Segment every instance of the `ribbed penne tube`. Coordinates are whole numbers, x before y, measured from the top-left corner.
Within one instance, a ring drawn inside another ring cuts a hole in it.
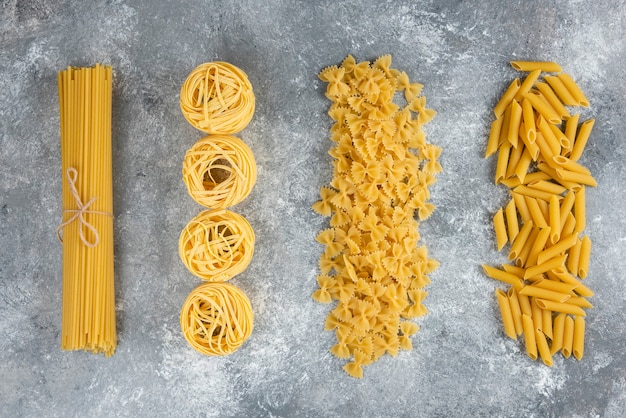
[[[529,73],[521,84],[519,89],[514,97],[514,101],[522,101],[524,97],[532,88],[539,77],[541,73],[541,69],[536,69]]]
[[[568,212],[565,221],[561,230],[561,236],[568,236],[574,233],[576,222],[576,220],[574,216],[571,212]]]
[[[505,293],[502,290],[498,289],[496,291],[496,296],[497,300],[500,310],[506,335],[513,339],[517,339],[514,322],[510,305],[509,301]]]
[[[586,316],[585,312],[581,307],[574,305],[569,304],[565,302],[557,302],[549,300],[543,299],[535,299],[538,306],[542,309],[548,309],[555,312],[560,312],[568,314],[582,316]]]
[[[580,233],[585,229],[586,225],[586,214],[585,187],[583,187],[575,193],[574,210],[574,214],[576,221],[575,231]]]
[[[566,258],[565,254],[551,258],[543,263],[530,267],[525,271],[524,278],[532,277],[563,265]]]
[[[553,122],[550,122],[540,115],[537,119],[537,126],[550,150],[552,156],[560,155],[561,147],[562,147],[561,142],[557,137],[551,127]],[[542,148],[543,155],[549,165],[556,167],[554,163],[548,160],[548,154],[544,153]]]
[[[578,275],[581,279],[585,279],[587,277],[590,257],[591,247],[591,240],[586,234],[582,239],[581,244],[577,272],[578,270]]]
[[[542,333],[547,337],[551,339],[553,338],[552,321],[552,313],[549,309],[545,309],[541,311],[542,313]]]
[[[560,313],[554,317],[553,322],[552,328],[553,334],[552,343],[550,351],[552,355],[561,350],[563,342],[564,329],[566,314],[564,313]]]
[[[526,242],[532,231],[534,225],[532,221],[528,221],[528,222],[524,224],[516,238],[513,244],[509,253],[509,260],[515,260],[519,255]]]
[[[561,350],[562,354],[565,358],[569,358],[571,354],[573,345],[574,327],[574,320],[568,314],[565,318],[562,347]]]
[[[516,209],[519,214],[524,224],[532,219],[524,198],[524,196],[518,193],[511,191],[511,195],[515,202]]]
[[[547,83],[543,82],[539,82],[535,84],[535,88],[541,92],[544,98],[549,102],[552,107],[562,119],[566,119],[570,117],[570,113],[568,111],[554,92],[551,87]]]
[[[508,299],[514,325],[515,331],[517,335],[521,335],[523,333],[522,322],[522,312],[518,295],[517,291],[515,287],[511,287],[507,292],[507,297]]]
[[[572,147],[575,142],[576,136],[580,114],[574,114],[567,118],[565,125],[565,134],[570,141]]]
[[[518,148],[519,131],[520,123],[522,116],[522,109],[520,105],[515,98],[511,103],[511,108],[509,124],[507,136],[509,142],[514,148]]]
[[[564,197],[560,204],[559,217],[561,224],[561,231],[562,231],[568,214],[570,213],[574,205],[575,196],[573,192],[569,191]]]
[[[589,107],[589,102],[588,100],[580,88],[570,75],[566,73],[561,73],[557,75],[558,78],[566,88],[569,92],[577,104],[584,107]]]
[[[565,268],[561,267],[561,268],[554,269],[549,273],[562,282],[568,284],[575,285],[574,292],[581,296],[588,297],[592,297],[594,294],[594,292],[586,286],[579,280],[569,273]]]
[[[500,134],[502,128],[503,120],[503,116],[493,121],[491,126],[489,138],[485,154],[485,159],[493,154],[498,150]]]
[[[569,171],[581,173],[587,175],[591,175],[591,172],[587,168],[576,162],[566,157],[562,156],[555,156],[553,158],[556,164],[557,164],[562,168]]]
[[[510,61],[511,66],[518,71],[529,72],[537,70],[540,70],[544,72],[561,72],[562,70],[560,66],[556,62],[536,61],[521,61],[518,60],[514,61]]]
[[[508,162],[509,157],[512,146],[509,142],[504,142],[499,148],[497,163],[496,167],[495,184],[499,184],[502,180],[506,178],[506,173]]]
[[[561,118],[551,106],[542,100],[540,91],[533,90],[524,95],[525,99],[529,100],[533,108],[550,123],[559,123],[561,120]]]
[[[540,230],[531,246],[530,252],[524,266],[528,266],[537,265],[538,255],[542,250],[549,239],[551,231],[550,228],[544,228]]]
[[[575,284],[564,283],[560,281],[552,280],[540,280],[533,283],[532,286],[550,290],[561,293],[566,294],[573,295],[573,291],[576,287]],[[569,300],[573,299],[571,296]]]
[[[514,199],[511,199],[507,205],[505,209],[507,230],[507,235],[510,243],[512,244],[515,238],[519,232],[519,227],[516,208]]]
[[[546,261],[558,255],[563,253],[575,245],[577,241],[577,234],[571,234],[560,241],[556,244],[540,252],[537,259],[538,264],[544,263]]]
[[[589,119],[581,124],[579,129],[570,154],[568,157],[574,161],[578,161],[581,157],[595,122],[595,119]]]
[[[535,120],[534,115],[534,111],[530,102],[524,98],[521,103],[522,111],[522,117],[524,124],[524,129],[522,138],[526,138],[529,143],[534,143],[536,136]]]
[[[575,296],[567,300],[567,303],[584,308],[593,308],[593,304],[590,303],[589,300],[584,297],[579,296]]]
[[[497,118],[501,117],[515,96],[521,85],[520,79],[516,77],[511,83],[499,101],[494,108],[494,113]]]
[[[526,296],[558,302],[564,302],[569,299],[572,295],[534,286],[524,286],[520,291],[519,289],[519,294],[526,295]],[[546,309],[545,307],[541,309]]]
[[[495,268],[484,264],[483,263],[482,267],[486,275],[492,278],[512,285],[517,288],[521,288],[523,286],[523,282],[522,278],[510,273]]]
[[[557,125],[550,124],[549,127],[560,146],[559,153],[559,155],[562,151],[562,149],[568,149],[572,146],[571,145],[570,141],[564,133],[565,132],[561,131]]]
[[[557,173],[555,168],[550,166],[547,163],[543,162],[538,164],[537,163],[537,168],[542,172],[548,175],[551,179],[560,184],[566,188],[572,191],[577,191],[583,186],[577,183],[571,182],[566,181],[560,178]]]
[[[537,358],[537,348],[535,336],[535,329],[532,318],[524,313],[522,316],[525,344],[527,355],[534,360],[538,359]]]
[[[583,356],[584,352],[584,343],[585,325],[585,321],[582,317],[578,316],[574,319],[573,333],[572,344],[572,353],[577,360],[581,360]]]
[[[541,331],[543,325],[542,310],[536,303],[536,299],[533,297],[529,296],[529,299],[531,304],[531,308],[533,324],[534,328]],[[527,296],[529,295],[524,295]]]
[[[548,224],[538,203],[536,199],[527,195],[525,198],[526,203],[530,213],[534,224],[539,228],[547,228]]]
[[[547,342],[546,337],[542,331],[535,330],[535,338],[540,357],[545,365],[552,367],[553,365],[553,359]]]
[[[524,148],[522,155],[514,171],[515,176],[519,179],[520,183],[524,182],[527,173],[531,163],[533,160],[531,153],[527,147]]]
[[[544,78],[565,106],[576,106],[577,102],[572,96],[567,88],[557,76],[550,76],[546,75]]]
[[[582,244],[582,240],[577,239],[575,245],[570,249],[568,253],[567,266],[568,271],[573,274],[578,275],[578,269],[580,257],[580,253]]]
[[[508,240],[504,218],[503,211],[501,207],[493,217],[493,221],[496,238],[497,244],[497,250],[500,251],[504,246]]]
[[[557,243],[560,237],[561,228],[560,215],[560,205],[558,197],[555,193],[551,198],[549,204],[549,222],[551,231],[550,234],[550,240],[552,244]]]
[[[536,180],[527,184],[528,187],[551,194],[552,195],[559,195],[568,190],[561,185],[550,182],[543,180]],[[550,195],[550,200],[552,197]]]
[[[592,177],[594,176],[589,175],[560,168],[557,168],[556,171],[559,178],[565,181],[577,183],[594,187],[598,186],[597,185],[597,181]]]
[[[514,192],[533,198],[541,199],[542,200],[549,201],[553,194],[553,193],[546,191],[533,187],[529,184],[530,185],[525,185],[521,184],[513,189]]]
[[[522,314],[532,317],[532,308],[531,304],[530,299],[528,296],[519,294],[520,293],[516,290],[517,296],[518,294],[518,299],[520,306],[520,307]]]
[[[536,240],[540,230],[539,228],[533,228],[530,234],[518,256],[516,260],[516,265],[521,267],[527,265],[527,261],[531,250],[533,245]]]
[[[525,145],[522,143],[518,143],[517,147],[513,147],[510,152],[509,159],[507,167],[507,170],[505,174],[506,178],[510,178],[515,176],[516,171],[525,149]]]

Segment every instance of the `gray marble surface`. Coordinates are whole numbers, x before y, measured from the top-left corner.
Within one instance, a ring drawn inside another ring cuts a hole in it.
[[[626,6],[624,1],[369,1],[135,1],[7,0],[0,2],[0,416],[533,416],[618,417],[626,407],[625,312],[626,230],[625,188],[626,76]],[[425,85],[424,93],[438,115],[427,127],[428,140],[442,147],[444,170],[431,194],[438,211],[420,227],[423,241],[442,265],[433,275],[426,304],[430,314],[418,320],[421,330],[413,339],[415,349],[366,367],[364,380],[351,379],[340,369],[343,363],[328,352],[335,336],[321,329],[330,307],[311,301],[321,248],[313,238],[328,222],[309,210],[319,190],[331,177],[328,105],[317,71],[342,61],[349,52],[361,61],[392,53],[394,66]],[[596,293],[588,316],[585,360],[556,358],[552,370],[527,358],[520,343],[505,338],[493,294],[496,284],[481,273],[480,263],[502,263],[503,256],[495,252],[490,217],[505,201],[505,189],[491,184],[495,161],[482,159],[493,105],[515,74],[507,63],[512,59],[556,60],[580,82],[592,105],[583,115],[597,120],[582,161],[596,176],[600,186],[587,192],[588,230],[594,244],[588,284]],[[199,282],[180,262],[177,252],[178,233],[201,208],[188,197],[180,173],[183,154],[202,135],[186,122],[179,111],[178,92],[187,74],[198,64],[215,60],[228,61],[246,70],[255,89],[258,107],[251,123],[239,136],[255,151],[259,181],[250,196],[234,208],[248,219],[257,233],[256,252],[249,269],[231,281],[249,295],[256,315],[254,334],[240,350],[226,358],[204,358],[187,345],[179,330],[178,315],[184,299]],[[89,66],[99,61],[114,66],[113,143],[114,161],[116,303],[119,345],[113,358],[60,350],[61,298],[61,247],[53,234],[61,216],[61,183],[56,72],[67,66]]]

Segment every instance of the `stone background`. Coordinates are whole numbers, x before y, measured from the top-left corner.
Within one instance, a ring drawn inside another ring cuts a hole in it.
[[[624,1],[379,1],[298,1],[294,0],[146,1],[4,0],[0,2],[0,416],[443,416],[620,416],[626,407],[625,310],[626,231],[624,141],[626,105],[626,6]],[[438,115],[426,128],[428,140],[444,148],[441,162],[445,169],[431,193],[437,212],[420,226],[423,242],[442,265],[433,275],[426,304],[430,314],[418,320],[421,330],[413,339],[414,350],[385,358],[366,368],[364,380],[351,379],[341,369],[343,362],[328,353],[335,336],[321,329],[330,307],[311,300],[321,247],[313,238],[328,222],[310,210],[321,186],[328,183],[332,175],[325,85],[315,77],[322,68],[340,62],[350,53],[361,61],[392,53],[394,66],[425,85],[423,92]],[[575,77],[592,103],[582,118],[596,117],[596,124],[581,162],[591,169],[600,186],[587,191],[588,233],[594,242],[588,284],[596,293],[588,317],[585,356],[582,362],[557,356],[552,370],[528,359],[522,344],[505,338],[493,292],[498,284],[482,275],[480,263],[500,264],[505,257],[495,252],[490,216],[506,201],[506,190],[491,183],[496,161],[482,159],[494,104],[517,73],[507,63],[512,59],[554,60]],[[180,175],[183,154],[202,135],[186,122],[179,111],[179,89],[188,73],[201,62],[226,60],[246,70],[256,92],[257,108],[251,124],[238,135],[253,149],[258,166],[258,182],[250,196],[233,209],[248,218],[257,235],[255,256],[249,268],[231,281],[249,295],[256,315],[254,334],[240,350],[225,358],[205,358],[187,345],[179,329],[178,312],[189,292],[201,282],[182,265],[176,252],[179,232],[201,208],[188,196]],[[57,72],[68,66],[91,66],[97,61],[114,66],[113,142],[114,164],[116,301],[119,345],[113,358],[60,350],[61,298],[61,248],[53,232],[62,217]]]

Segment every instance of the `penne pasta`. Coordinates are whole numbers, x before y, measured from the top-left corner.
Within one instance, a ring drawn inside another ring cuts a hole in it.
[[[527,184],[527,186],[533,189],[539,190],[550,194],[550,200],[552,197],[552,195],[559,195],[567,191],[567,189],[561,185],[546,181],[547,180],[536,180]]]
[[[551,123],[560,123],[561,119],[554,109],[541,99],[539,91],[533,90],[524,95],[524,98],[528,100],[536,111],[548,121]]]
[[[524,277],[525,278],[533,277],[539,274],[544,273],[548,271],[563,265],[565,261],[566,257],[565,255],[561,255],[552,258],[540,264],[527,268],[525,272]]]
[[[557,352],[562,349],[564,330],[565,320],[566,314],[560,313],[554,317],[553,322],[552,328],[553,334],[552,343],[550,352],[553,356]]]
[[[565,318],[563,335],[561,352],[565,358],[569,358],[571,354],[573,345],[574,327],[574,322],[572,318],[568,315],[566,315]]]
[[[531,216],[528,208],[526,204],[524,196],[518,193],[511,191],[511,195],[515,203],[516,209],[518,213],[522,220],[522,223],[525,223],[531,220]]]
[[[544,78],[545,80],[550,86],[555,93],[559,98],[564,105],[569,106],[574,106],[578,104],[561,80],[556,76],[550,76],[546,75]]]
[[[589,107],[589,102],[580,88],[570,75],[566,73],[561,73],[557,75],[558,78],[566,88],[577,104],[584,107]]]
[[[499,184],[503,180],[506,178],[506,173],[508,162],[509,157],[512,146],[509,142],[505,142],[500,146],[498,156],[496,168],[495,184]]]
[[[536,226],[543,229],[548,227],[547,221],[545,219],[542,211],[538,204],[537,199],[529,196],[525,196],[525,200],[528,208],[531,215],[531,218]]]
[[[551,232],[550,228],[544,228],[540,229],[534,241],[531,246],[529,254],[524,265],[528,267],[537,264],[538,254],[541,252],[549,238]]]
[[[562,169],[587,175],[591,175],[591,172],[587,168],[576,162],[566,157],[562,156],[554,156],[553,159],[556,164]]]
[[[542,251],[538,254],[537,261],[540,264],[558,255],[563,253],[575,245],[577,241],[577,234],[572,234],[561,240],[556,244]]]
[[[586,315],[584,311],[581,307],[574,305],[562,302],[558,302],[544,299],[535,299],[538,306],[542,309],[548,309],[555,312],[560,312],[573,315],[584,316]]]
[[[509,301],[506,294],[502,290],[498,289],[496,291],[496,296],[500,310],[503,322],[506,335],[515,340],[517,337],[515,326]]]
[[[543,136],[546,144],[549,148],[552,156],[560,155],[561,147],[561,143],[551,128],[552,124],[550,122],[540,115],[537,120],[537,127]],[[549,161],[549,156],[542,151],[543,155],[547,163],[552,166],[557,167],[553,161]]]
[[[554,269],[549,273],[562,282],[567,284],[574,285],[574,292],[579,295],[585,297],[592,297],[595,293],[592,291],[580,281],[577,279],[564,268],[557,268],[559,269]]]
[[[578,270],[578,275],[581,279],[585,279],[587,276],[590,257],[591,245],[591,240],[586,234],[582,239],[580,249],[578,265],[577,272]]]
[[[578,269],[580,257],[580,253],[582,245],[582,241],[577,238],[575,245],[569,250],[568,255],[567,266],[567,270],[573,274],[578,275]]]
[[[543,331],[535,330],[535,337],[536,343],[539,353],[540,358],[541,358],[543,363],[551,368],[553,365],[553,359],[546,338],[546,334],[545,336]]]
[[[532,309],[530,299],[528,296],[524,295],[520,295],[518,291],[516,290],[515,290],[517,294],[520,307],[522,314],[532,317]]]
[[[593,306],[585,297],[581,297],[575,296],[577,297],[572,297],[568,299],[567,303],[584,308],[593,308]]]
[[[515,168],[514,172],[515,176],[519,179],[520,184],[524,182],[530,165],[533,160],[531,153],[527,147],[525,146],[521,157]]]
[[[586,185],[593,187],[597,186],[596,180],[590,175],[585,174],[564,169],[560,168],[556,168],[556,172],[559,178],[565,181],[570,182]]]
[[[533,245],[536,240],[540,230],[539,228],[533,228],[521,251],[518,256],[516,261],[516,265],[520,267],[526,266],[529,255]],[[528,278],[531,279],[533,278]]]
[[[522,322],[522,312],[519,299],[518,294],[515,288],[511,287],[507,292],[507,297],[509,302],[516,335],[520,335],[523,333]]]
[[[516,238],[513,244],[509,253],[509,260],[513,260],[517,259],[530,235],[533,229],[534,225],[532,221],[528,221],[528,222],[524,224]]]
[[[483,264],[482,267],[486,275],[491,278],[510,284],[519,289],[523,287],[523,279],[520,277],[502,270],[497,269],[493,267]]]
[[[530,285],[532,286],[524,286],[520,291],[519,289],[519,294],[524,295],[531,297],[557,302],[564,302],[568,300],[571,296],[569,294],[558,292],[552,290]],[[547,309],[549,308],[544,308],[539,305],[536,305],[543,309]]]
[[[517,93],[521,85],[520,79],[516,78],[508,87],[503,95],[499,101],[494,108],[494,113],[496,118],[500,118],[504,113],[506,109],[509,105]]]
[[[581,360],[583,356],[584,352],[584,343],[585,325],[585,321],[582,317],[578,316],[574,319],[573,331],[572,346],[572,353],[577,360]]]
[[[595,119],[589,119],[581,124],[578,133],[574,142],[572,148],[569,158],[574,161],[578,161],[581,157],[595,122]]]
[[[485,154],[485,158],[487,158],[493,154],[498,150],[500,135],[502,127],[503,121],[503,116],[493,121],[491,127],[490,131],[489,138]]]
[[[531,102],[523,98],[521,106],[522,106],[522,116],[524,125],[524,129],[522,134],[522,138],[527,140],[528,143],[534,143],[536,138],[536,133],[534,112]]]
[[[567,215],[565,222],[561,231],[561,236],[568,236],[574,233],[576,222],[575,218],[571,212],[570,211]]]
[[[543,321],[542,314],[542,310],[536,303],[535,298],[529,296],[529,298],[531,305],[531,309],[532,315],[533,325],[536,330],[542,331]],[[524,295],[527,296],[529,295]]]
[[[522,115],[522,109],[517,100],[518,99],[513,99],[510,106],[511,106],[510,116],[508,129],[507,138],[509,142],[514,148],[518,148],[519,128]]]
[[[514,199],[511,199],[505,208],[507,231],[509,242],[512,244],[515,238],[519,232],[519,227],[516,208]]]
[[[542,333],[547,337],[551,339],[553,338],[552,321],[553,316],[551,311],[546,309],[545,310],[541,310],[542,320]]]
[[[575,193],[574,209],[574,213],[576,221],[575,231],[580,233],[585,229],[586,225],[586,218],[585,195],[585,188],[583,187]]]
[[[510,152],[509,161],[508,160],[507,170],[505,174],[506,178],[510,178],[514,177],[520,161],[524,152],[525,148],[524,144],[520,143],[517,147],[513,147]]]
[[[543,82],[539,82],[534,85],[562,119],[570,118],[570,114],[563,104],[559,99],[552,89],[547,83]]]
[[[574,205],[575,194],[570,191],[565,194],[564,198],[561,202],[559,212],[559,217],[561,224],[561,230],[562,232],[567,217],[571,212]]]
[[[539,77],[541,73],[541,69],[536,69],[529,73],[524,80],[521,85],[514,97],[514,101],[521,101],[524,97],[532,88]]]
[[[560,215],[560,205],[559,200],[557,194],[552,194],[549,204],[549,223],[551,231],[550,234],[550,242],[555,245],[560,239],[561,226]]]
[[[580,115],[579,114],[575,114],[567,118],[565,128],[565,133],[566,137],[570,140],[570,144],[572,147],[575,141],[578,127],[578,123]]]
[[[535,336],[535,328],[532,319],[528,315],[524,314],[522,316],[522,321],[524,334],[525,344],[527,354],[531,359],[536,360],[538,356],[537,355],[537,348]]]
[[[497,245],[497,250],[500,251],[504,246],[508,240],[504,218],[503,211],[501,207],[496,213],[493,218],[494,230],[495,230]]]
[[[553,280],[549,279],[536,281],[531,285],[533,286],[554,291],[565,294],[573,295],[573,291],[577,286],[574,284],[565,283],[558,281],[558,277],[557,280]],[[570,300],[574,297],[570,297],[569,301]]]
[[[562,70],[560,66],[556,63],[552,62],[530,61],[511,61],[510,63],[512,67],[516,70],[525,72],[529,72],[537,70],[540,70],[544,72],[561,72]]]

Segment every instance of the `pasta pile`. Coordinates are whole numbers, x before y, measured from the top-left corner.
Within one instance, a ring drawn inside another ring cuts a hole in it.
[[[239,289],[231,284],[225,283],[205,283],[192,291],[185,302],[181,310],[180,323],[184,337],[193,348],[206,355],[213,356],[220,356],[229,354],[237,350],[251,334],[253,327],[252,319],[253,315],[250,303],[246,295]]]
[[[179,256],[190,272],[207,282],[192,291],[181,309],[180,324],[184,337],[191,346],[202,354],[213,356],[230,354],[239,348],[252,333],[254,316],[247,296],[238,288],[225,282],[246,269],[253,257],[255,234],[245,217],[225,209],[242,201],[248,196],[256,181],[256,163],[251,150],[240,138],[229,135],[244,129],[253,117],[255,98],[245,72],[231,64],[222,62],[200,64],[188,77],[181,88],[180,103],[184,117],[195,127],[210,134],[196,142],[186,153],[183,163],[183,180],[191,197],[198,203],[208,208],[192,219],[183,230],[179,238]]]
[[[112,67],[97,64],[91,68],[69,68],[58,73],[61,139],[63,222],[56,231],[63,245],[63,286],[61,346],[63,350],[84,350],[111,356],[117,346],[115,313],[113,234],[112,152],[111,135],[112,83]]]
[[[498,153],[495,182],[504,184],[510,188],[511,200],[495,214],[493,219],[498,251],[502,250],[507,243],[511,244],[508,258],[515,264],[503,265],[501,269],[483,265],[484,272],[490,277],[511,285],[507,292],[497,289],[496,295],[507,336],[514,339],[523,334],[527,353],[534,361],[540,357],[544,364],[553,366],[553,354],[560,352],[567,359],[572,353],[579,361],[584,353],[585,309],[593,307],[587,298],[595,294],[580,280],[587,277],[591,246],[591,240],[583,232],[585,228],[585,186],[597,186],[589,170],[578,162],[585,147],[595,120],[591,118],[579,125],[579,114],[572,115],[567,108],[571,106],[589,107],[589,102],[576,83],[556,63],[513,61],[512,65],[515,69],[529,73],[523,81],[516,77],[494,108],[496,119],[492,124],[485,157]]]
[[[185,155],[183,166],[183,179],[190,195],[197,203],[210,208],[225,208],[241,202],[248,196],[256,181],[257,172],[254,157],[249,147],[239,138],[228,135],[209,135],[198,141]]]
[[[252,118],[255,108],[255,98],[252,87],[245,73],[234,65],[224,62],[210,62],[202,64],[194,69],[183,84],[180,94],[180,104],[182,113],[189,123],[198,129],[209,134],[232,134],[240,131],[248,125]]]
[[[183,262],[191,272],[205,281],[214,282],[226,281],[245,270],[251,261],[254,250],[254,233],[248,221],[242,215],[223,209],[205,210],[192,219],[181,233],[179,241],[179,254]]]
[[[320,199],[312,207],[318,214],[330,217],[330,228],[320,232],[316,240],[326,247],[319,261],[318,288],[311,297],[321,303],[338,302],[328,316],[323,328],[335,331],[337,342],[330,350],[336,357],[352,360],[342,367],[351,377],[362,378],[362,367],[373,363],[386,353],[395,357],[401,349],[412,350],[411,337],[419,328],[411,319],[428,313],[423,301],[427,293],[423,288],[430,282],[428,275],[438,266],[438,262],[428,257],[426,246],[417,246],[420,239],[416,214],[421,221],[428,218],[434,209],[428,187],[436,181],[435,175],[443,169],[437,160],[442,149],[426,142],[422,126],[433,118],[436,112],[426,107],[426,98],[420,95],[423,85],[409,82],[407,74],[391,68],[391,55],[385,55],[372,62],[357,62],[349,55],[339,67],[332,66],[322,70],[318,77],[327,84],[326,97],[333,102],[328,113],[335,122],[330,131],[334,145],[330,152],[333,157],[334,176],[329,187],[321,187]],[[402,94],[406,102],[402,107],[393,101],[396,94]]]

